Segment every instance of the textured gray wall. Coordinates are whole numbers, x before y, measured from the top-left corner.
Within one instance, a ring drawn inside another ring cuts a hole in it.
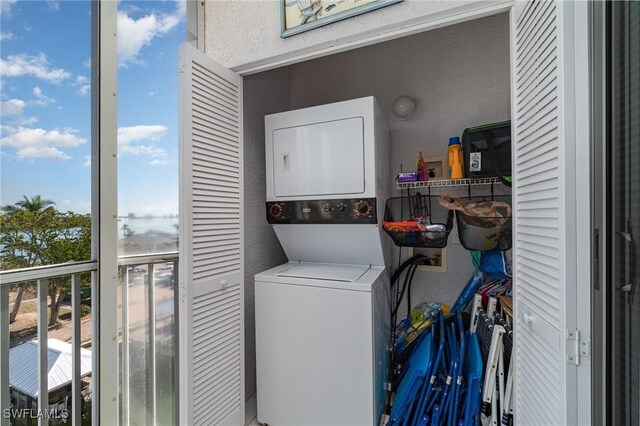
[[[390,128],[391,170],[397,173],[402,162],[405,171],[414,168],[417,151],[422,150],[426,156],[446,156],[449,136],[460,136],[465,128],[477,125],[510,118],[509,20],[507,14],[500,14],[399,39],[291,66],[291,109],[299,108],[373,95],[387,113]],[[412,301],[435,300],[451,304],[473,271],[468,252],[457,243],[456,234],[451,233],[447,250],[447,273],[418,272],[414,278]],[[393,102],[399,95],[407,95],[415,99],[417,104],[415,115],[408,121],[399,120],[392,113]],[[401,195],[397,190],[394,196]]]
[[[410,0],[297,35],[286,39],[280,38],[280,14],[281,0],[210,0],[205,2],[205,52],[229,68],[243,68],[250,64],[255,65],[265,61],[271,61],[277,58],[285,60],[293,55],[313,55],[324,48],[357,43],[359,39],[373,35],[379,36],[401,28],[413,27],[417,22],[430,21],[434,25],[440,25],[439,20],[446,14],[456,13],[461,17],[467,12],[488,7],[497,4],[501,4],[507,7],[509,2],[505,0]]]
[[[283,68],[244,78],[244,206],[245,304],[245,381],[246,398],[250,397],[256,390],[255,332],[254,275],[265,270],[286,262],[286,257],[271,226],[267,223],[265,208],[266,197],[264,116],[273,113],[288,110],[289,94],[289,69]]]

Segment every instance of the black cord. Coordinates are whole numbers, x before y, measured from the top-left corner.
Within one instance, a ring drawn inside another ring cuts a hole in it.
[[[413,278],[417,269],[418,269],[419,263],[423,263],[427,260],[425,259],[421,259],[420,262],[416,261],[415,265],[411,272],[411,276],[409,279],[409,285],[407,291],[407,313],[409,314],[411,310],[412,307],[411,302],[411,290],[412,286]]]
[[[414,260],[406,274],[400,295],[399,299],[396,300],[396,304],[394,309],[392,312],[392,325],[395,329],[396,325],[397,313],[402,301],[404,294],[407,289],[410,289],[412,281],[418,266],[426,261],[423,255],[421,258]],[[410,295],[408,295],[408,300],[409,312],[410,310]]]
[[[395,283],[398,279],[401,274],[404,270],[407,267],[411,264],[418,259],[424,258],[426,257],[422,254],[416,254],[402,263],[402,264],[394,273],[391,278],[391,287],[393,287]]]
[[[408,271],[406,272],[403,285],[401,290],[400,295],[396,302],[394,309],[392,312],[393,328],[397,325],[395,320],[396,318],[397,312],[398,310],[407,287],[409,278],[411,271],[411,270],[416,266],[412,263],[409,267]]]

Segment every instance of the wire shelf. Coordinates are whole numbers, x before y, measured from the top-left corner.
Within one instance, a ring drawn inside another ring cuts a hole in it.
[[[413,189],[422,188],[445,187],[470,186],[487,185],[501,183],[499,177],[486,177],[484,178],[474,178],[452,179],[437,179],[426,181],[409,182],[397,183],[396,189]]]

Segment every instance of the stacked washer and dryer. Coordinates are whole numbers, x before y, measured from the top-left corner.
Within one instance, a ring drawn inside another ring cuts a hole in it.
[[[388,128],[383,114],[374,98],[369,97],[265,116],[266,135],[267,193],[266,213],[290,262],[255,275],[257,391],[257,422],[273,426],[290,425],[379,425],[384,406],[390,332],[389,270],[391,249],[390,241],[380,226],[389,189],[389,157]]]

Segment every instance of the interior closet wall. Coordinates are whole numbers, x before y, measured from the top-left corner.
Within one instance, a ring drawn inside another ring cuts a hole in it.
[[[265,177],[264,116],[272,113],[374,95],[386,112],[390,127],[391,169],[395,173],[403,162],[406,171],[414,167],[417,151],[422,150],[426,156],[446,155],[449,136],[459,136],[466,127],[509,118],[510,106],[508,15],[502,14],[415,35],[250,76],[244,77],[244,116],[245,330],[246,397],[255,393],[255,334],[254,275],[287,261],[275,234],[265,218]],[[473,271],[468,252],[458,244],[456,236],[452,232],[447,249],[447,269],[445,273],[417,272],[414,280],[412,300],[435,300],[451,304]],[[409,95],[417,101],[416,114],[408,121],[399,120],[391,113],[394,100],[401,95]],[[400,196],[400,191],[393,190],[391,196]],[[394,258],[397,263],[397,249]]]
[[[464,128],[510,118],[509,33],[509,19],[507,14],[500,14],[391,41],[298,64],[291,66],[291,95],[290,108],[294,109],[374,95],[387,115],[390,127],[391,169],[395,175],[402,163],[405,171],[415,168],[415,159],[419,149],[427,156],[446,156],[449,136],[461,136]],[[447,273],[427,272],[416,272],[412,294],[412,301],[435,300],[450,304],[454,301],[473,271],[469,255],[458,242],[455,232],[450,235],[447,250]],[[415,99],[417,104],[415,116],[403,122],[392,114],[393,101],[400,95],[407,95]],[[401,191],[393,189],[391,196],[399,196]],[[394,265],[397,261],[397,249],[394,255]]]
[[[245,315],[245,394],[247,398],[254,394],[256,389],[255,330],[254,275],[258,273],[286,262],[286,257],[271,226],[267,223],[265,207],[266,199],[265,137],[264,116],[289,109],[290,82],[288,67],[250,76],[244,78],[244,145],[243,149],[244,161],[244,243]]]

